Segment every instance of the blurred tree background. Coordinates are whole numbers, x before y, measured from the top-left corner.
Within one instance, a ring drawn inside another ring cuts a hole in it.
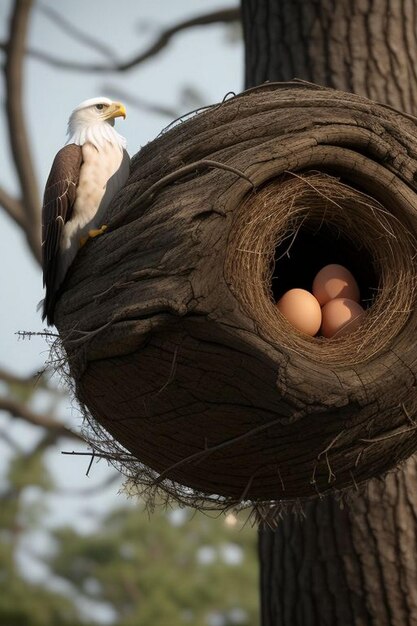
[[[240,21],[236,2],[224,0],[216,6],[207,0],[196,5],[192,0],[119,1],[117,8],[110,0],[70,0],[35,2],[31,0],[5,0],[0,7],[0,52],[2,59],[3,118],[0,133],[3,166],[0,175],[0,242],[3,260],[0,277],[4,299],[0,315],[0,624],[7,626],[49,626],[115,623],[121,626],[173,626],[190,624],[213,626],[252,625],[258,622],[256,531],[233,516],[215,518],[183,509],[158,507],[149,515],[143,502],[128,501],[124,493],[115,499],[121,480],[112,468],[92,469],[93,478],[85,478],[85,456],[62,457],[61,450],[88,451],[80,435],[80,419],[60,381],[53,376],[53,363],[47,369],[48,351],[44,337],[17,343],[17,330],[43,332],[34,308],[41,296],[40,251],[40,194],[56,151],[64,144],[65,121],[78,102],[101,93],[125,101],[130,118],[121,131],[128,139],[131,155],[177,116],[220,99],[231,89],[242,89]],[[87,522],[80,525],[81,510]]]

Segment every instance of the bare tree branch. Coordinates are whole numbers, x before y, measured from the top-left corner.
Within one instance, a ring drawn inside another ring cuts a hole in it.
[[[6,87],[6,107],[9,141],[22,192],[25,225],[24,229],[30,249],[39,263],[41,258],[40,235],[40,203],[37,183],[33,165],[23,110],[23,97],[22,92],[23,66],[27,34],[28,21],[33,0],[15,0],[9,31],[9,37],[6,47],[6,60],[4,68]]]
[[[57,437],[65,437],[81,441],[85,441],[82,437],[55,420],[45,415],[40,414],[33,411],[23,403],[11,398],[8,398],[0,396],[0,410],[4,410],[14,417],[19,418],[35,426],[45,428]]]
[[[10,195],[4,188],[0,187],[0,204],[8,215],[16,222],[18,226],[25,230],[26,224],[24,209],[20,201]]]
[[[25,385],[30,385],[34,384],[39,380],[40,380],[42,376],[42,372],[38,372],[30,376],[26,377],[15,374],[8,371],[1,367],[0,368],[0,380],[8,384]]]
[[[22,376],[9,371],[0,366],[0,382],[4,382],[8,385],[18,385],[24,387],[29,387],[33,390],[40,389],[48,390],[57,397],[65,395],[65,390],[50,384],[48,378],[51,374],[51,370],[47,368],[37,371],[32,374],[26,376]]]
[[[42,4],[37,7],[45,16],[53,22],[64,32],[71,36],[72,38],[98,52],[107,58],[110,62],[117,63],[118,61],[117,56],[111,48],[106,44],[92,37],[90,34],[83,31],[69,21],[60,13],[50,6],[42,5]]]
[[[124,102],[124,103],[129,104],[140,110],[149,112],[164,116],[170,119],[177,118],[181,113],[176,109],[154,103],[148,102],[128,93],[127,91],[122,89],[118,86],[113,86],[105,82],[102,86],[103,92],[107,94],[110,97],[116,97]]]
[[[162,31],[153,43],[144,52],[138,53],[127,61],[109,64],[93,63],[81,63],[58,58],[38,49],[28,49],[27,53],[33,57],[54,67],[67,70],[81,72],[94,72],[98,73],[111,72],[125,72],[135,67],[153,57],[166,47],[174,36],[180,32],[191,28],[218,23],[228,23],[240,20],[240,8],[226,9],[217,11],[184,21],[166,30]],[[5,47],[0,44],[0,47]]]

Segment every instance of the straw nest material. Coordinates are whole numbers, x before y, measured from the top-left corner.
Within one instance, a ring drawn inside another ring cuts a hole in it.
[[[231,505],[299,499],[354,486],[396,467],[417,450],[416,330],[417,126],[415,119],[356,96],[299,82],[267,84],[216,105],[167,131],[140,151],[133,161],[130,180],[109,209],[109,232],[86,245],[76,258],[55,313],[77,397],[86,413],[89,439],[96,454],[109,458],[128,476],[133,487],[150,492],[161,491],[194,506],[226,508]],[[299,334],[278,312],[275,302],[287,288],[309,285],[319,267],[331,262],[346,264],[356,275],[367,310],[362,325],[354,332],[336,340]]]
[[[413,308],[416,294],[415,240],[408,226],[402,222],[400,212],[396,206],[385,207],[374,199],[328,175],[310,172],[302,174],[289,174],[268,185],[246,200],[236,212],[236,227],[230,241],[226,271],[231,288],[244,305],[251,318],[257,321],[260,334],[267,339],[312,360],[327,364],[352,365],[364,360],[368,360],[399,334]],[[277,312],[276,301],[288,288],[299,287],[309,289],[317,272],[327,264],[336,262],[344,264],[351,269],[361,284],[362,301],[367,309],[367,314],[358,331],[342,337],[330,340],[295,332],[283,316]]]

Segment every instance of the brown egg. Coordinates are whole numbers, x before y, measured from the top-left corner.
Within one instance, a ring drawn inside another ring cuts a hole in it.
[[[322,319],[322,315],[320,306],[316,298],[309,292],[303,289],[295,288],[285,293],[277,303],[278,309],[295,328],[304,333],[312,336],[316,335],[320,327]]]
[[[336,298],[347,298],[356,302],[360,302],[360,294],[358,285],[355,279],[349,270],[343,266],[338,264],[329,264],[322,268],[317,274],[313,282],[312,292],[319,302],[322,307],[329,301]]]
[[[350,333],[357,329],[361,322],[365,312],[361,305],[351,299],[343,298],[336,298],[326,303],[322,310],[322,320],[321,333],[325,338],[339,337]]]

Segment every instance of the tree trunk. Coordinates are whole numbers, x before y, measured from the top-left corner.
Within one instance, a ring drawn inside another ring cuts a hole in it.
[[[403,626],[417,623],[416,513],[417,505],[414,495],[417,483],[417,465],[413,457],[404,470],[393,473],[381,481],[373,480],[369,483],[366,494],[354,497],[343,506],[333,497],[308,502],[304,507],[305,518],[298,518],[288,514],[275,531],[268,529],[260,529],[261,597],[262,625],[321,626],[373,625],[384,626]]]
[[[388,104],[410,113],[416,112],[417,77],[415,61],[417,57],[417,41],[415,31],[417,8],[413,0],[242,0],[242,11],[245,39],[246,86],[250,87],[268,81],[285,81],[297,78],[366,96],[379,102]]]
[[[275,531],[263,527],[259,533],[260,545],[262,626],[343,626],[354,625],[403,626],[417,623],[417,565],[415,556],[417,545],[416,519],[417,461],[412,457],[400,470],[380,480],[371,480],[365,491],[352,497],[345,506],[331,496],[307,503],[304,508],[305,520],[286,515]],[[286,81],[295,77],[363,95],[411,113],[416,113],[417,76],[414,60],[417,56],[417,40],[414,27],[417,8],[412,0],[339,0],[242,0],[242,8],[246,55],[246,85],[250,87],[266,81]]]

